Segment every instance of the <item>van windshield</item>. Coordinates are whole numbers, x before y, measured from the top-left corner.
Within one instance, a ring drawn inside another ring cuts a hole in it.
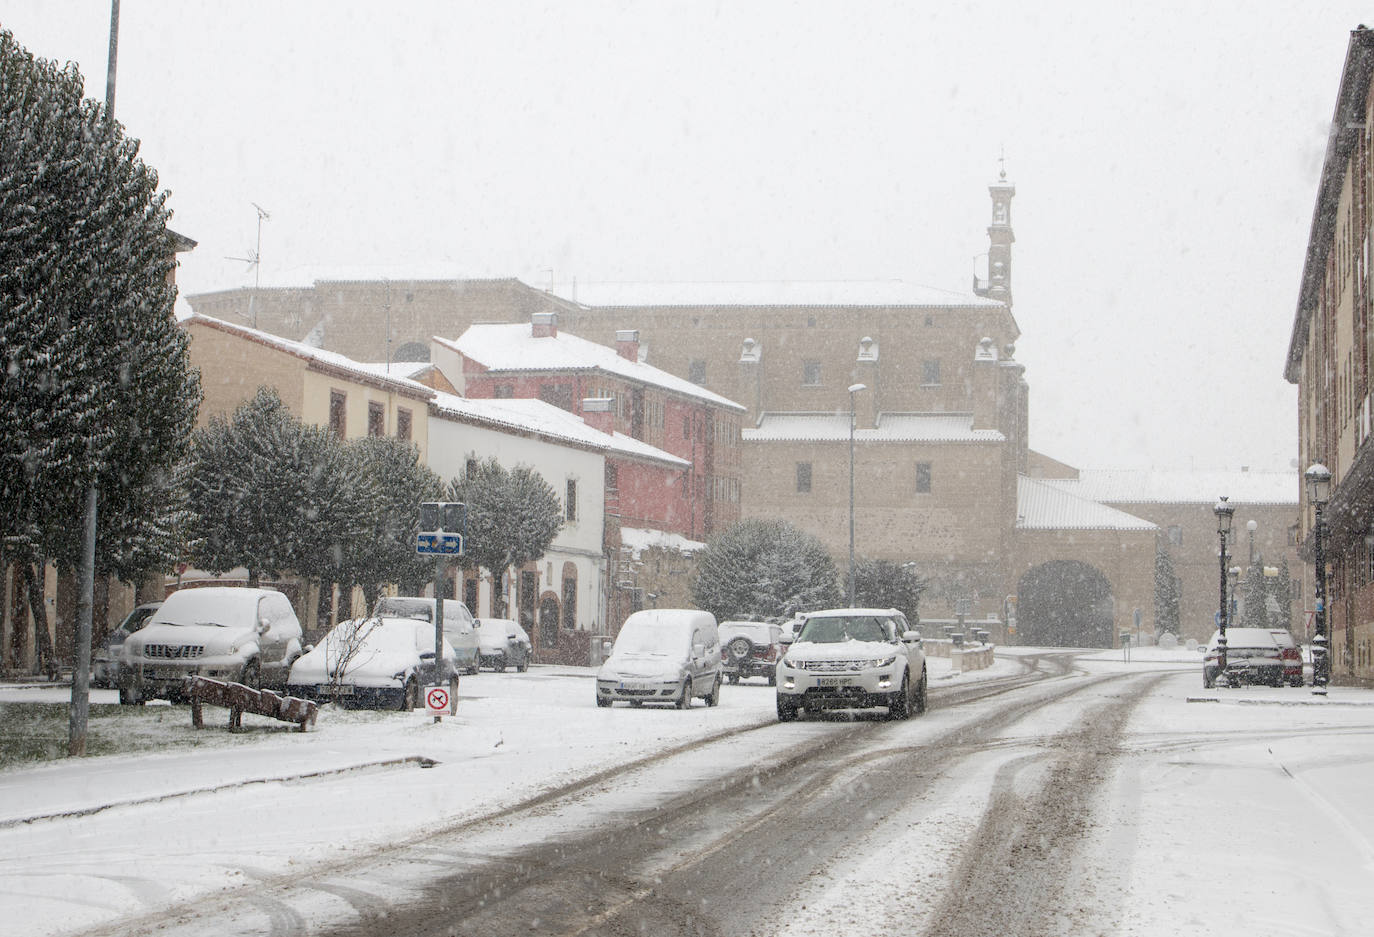
[[[688,625],[665,624],[647,625],[630,624],[621,631],[615,642],[614,652],[632,654],[654,654],[665,655],[679,653],[688,646]]]

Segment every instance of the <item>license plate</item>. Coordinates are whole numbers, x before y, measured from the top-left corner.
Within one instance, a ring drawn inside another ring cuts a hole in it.
[[[852,684],[852,678],[844,676],[828,676],[818,678],[816,683],[820,686],[832,687],[835,686],[846,686]]]
[[[179,679],[185,675],[185,671],[174,667],[154,667],[152,675],[154,679],[174,680]]]
[[[619,689],[624,690],[648,690],[653,689],[653,684],[645,681],[624,681],[619,684]]]
[[[344,685],[336,686],[329,684],[325,684],[317,686],[317,692],[322,695],[341,695],[339,696],[353,695],[354,691],[354,687],[350,685]]]

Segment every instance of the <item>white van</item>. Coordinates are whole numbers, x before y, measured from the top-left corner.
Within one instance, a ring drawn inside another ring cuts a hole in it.
[[[479,669],[479,635],[474,617],[463,602],[452,599],[445,599],[443,609],[444,620],[443,627],[444,635],[455,651],[457,669],[475,675]],[[435,600],[427,597],[383,596],[377,602],[372,613],[374,617],[412,618],[432,622]]]
[[[627,618],[616,639],[610,656],[598,671],[596,683],[596,704],[606,708],[619,699],[638,706],[646,702],[671,702],[680,709],[689,708],[692,697],[703,697],[709,707],[718,704],[723,675],[718,628],[714,616],[704,611],[675,609],[655,609],[636,612]]]
[[[302,628],[287,597],[276,590],[233,587],[184,588],[169,595],[143,628],[126,637],[120,651],[119,690],[121,704],[138,704],[155,697],[180,701],[184,679],[194,674],[256,687],[284,688],[292,663],[301,655]]]

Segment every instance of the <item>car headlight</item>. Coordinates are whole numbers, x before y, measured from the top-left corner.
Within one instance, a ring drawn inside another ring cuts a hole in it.
[[[401,682],[405,679],[405,671],[398,671],[392,675],[391,679],[396,681]]]
[[[890,666],[896,662],[896,655],[893,655],[884,659],[878,660],[873,663],[873,667],[878,668],[885,668]]]

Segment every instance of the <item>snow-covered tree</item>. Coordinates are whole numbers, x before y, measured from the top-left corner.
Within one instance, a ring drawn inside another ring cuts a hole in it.
[[[1244,606],[1243,604],[1242,622],[1244,627],[1261,628],[1268,628],[1268,616],[1266,605],[1267,590],[1262,566],[1258,563],[1252,563],[1247,570],[1243,586]]]
[[[507,470],[494,458],[473,460],[466,475],[449,483],[448,499],[466,503],[467,531],[463,564],[466,568],[482,567],[493,576],[495,617],[505,617],[503,599],[508,571],[542,557],[563,525],[563,515],[557,494],[538,472],[526,465]]]
[[[690,588],[695,605],[722,620],[785,620],[798,612],[838,606],[842,601],[835,564],[820,540],[783,520],[748,519],[738,523],[708,543],[707,548],[698,554],[698,573]]]
[[[341,581],[344,558],[370,537],[373,506],[380,498],[376,481],[345,455],[344,447],[326,428],[304,425],[292,415],[271,388],[260,388],[255,397],[241,405],[229,419],[216,415],[195,436],[194,464],[190,476],[191,499],[197,513],[192,532],[198,544],[191,554],[200,567],[219,573],[243,565],[252,582],[263,576],[279,577],[288,571],[312,580]]]
[[[0,533],[6,537],[8,558],[35,565],[44,556],[68,566],[78,562],[83,495],[94,482],[101,491],[97,556],[114,557],[122,575],[145,563],[154,569],[169,564],[163,532],[174,522],[148,493],[163,483],[187,451],[200,395],[198,379],[189,367],[187,338],[172,317],[175,288],[168,282],[175,261],[164,194],[157,191],[157,174],[138,158],[138,144],[92,100],[85,100],[79,70],[32,57],[8,32],[0,31],[0,344]]]
[[[418,556],[415,551],[415,536],[418,525],[418,506],[421,502],[438,500],[443,489],[442,479],[420,461],[418,448],[410,442],[389,437],[363,437],[347,443],[347,455],[357,470],[373,481],[377,496],[362,519],[368,528],[363,537],[345,544],[341,561],[341,582],[362,587],[369,610],[374,604],[384,584],[399,583],[404,594],[417,594],[425,581],[432,576],[432,560]]]
[[[1166,550],[1157,546],[1154,581],[1155,587],[1155,628],[1158,633],[1167,633],[1180,634],[1181,580],[1177,575],[1172,559]]]
[[[855,562],[855,602],[858,607],[885,608],[896,608],[904,613],[910,624],[915,625],[918,621],[919,600],[926,586],[925,582],[918,576],[911,565],[888,560],[874,560],[860,559]]]

